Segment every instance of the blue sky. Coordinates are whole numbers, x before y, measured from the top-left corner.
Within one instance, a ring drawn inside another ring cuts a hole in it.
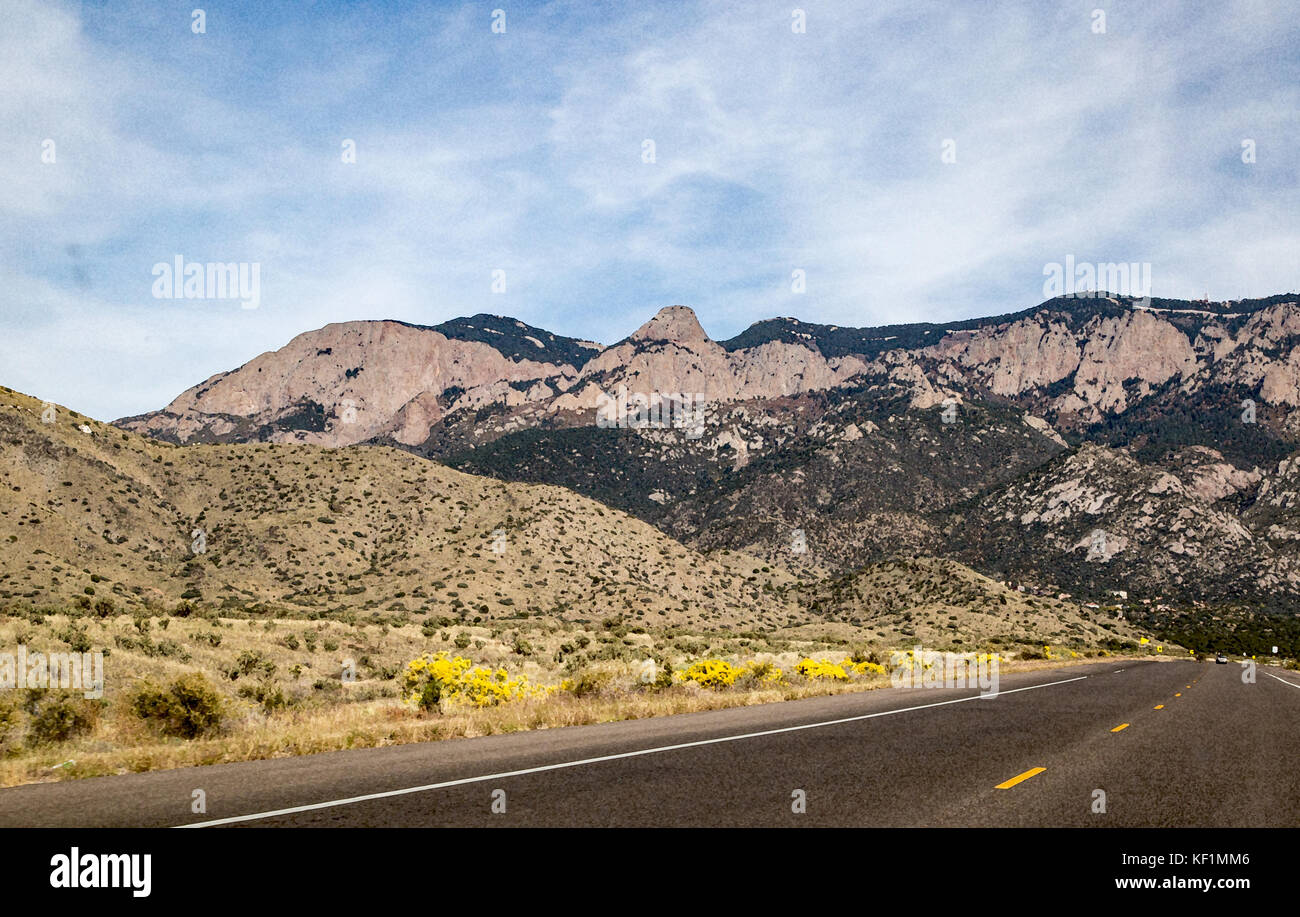
[[[429,324],[482,311],[506,314],[562,334],[610,342],[626,335],[664,304],[693,305],[707,331],[719,340],[774,314],[845,325],[946,320],[1021,309],[1041,300],[1047,262],[1150,262],[1155,296],[1238,298],[1300,289],[1300,18],[1291,2],[904,2],[590,3],[241,3],[0,1],[0,383],[106,419],[160,407],[185,388],[327,322],[388,317]],[[152,267],[179,254],[188,261],[258,262],[262,284],[256,310],[227,299],[154,299]],[[193,33],[191,10],[203,4],[206,32]],[[791,292],[792,270],[806,271],[806,293]],[[806,33],[791,30],[795,6],[806,12]],[[343,140],[356,141],[356,162],[342,162]],[[1241,161],[1244,139],[1255,141],[1256,162]],[[495,8],[505,10],[505,33],[492,32]],[[505,271],[505,292],[492,292],[493,270]],[[1105,34],[1094,32],[1095,8],[1105,9]],[[644,140],[655,141],[655,162],[643,162]],[[43,141],[54,140],[54,162],[42,162]],[[955,140],[955,162],[940,158],[947,139]]]

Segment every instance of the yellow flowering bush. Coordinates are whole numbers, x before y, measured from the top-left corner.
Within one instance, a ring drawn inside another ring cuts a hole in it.
[[[780,668],[770,661],[755,661],[742,668],[742,672],[759,684],[768,686],[781,684],[785,682],[785,674]]]
[[[683,682],[692,682],[702,687],[719,688],[731,686],[746,670],[742,667],[736,667],[722,659],[707,659],[697,661],[685,669],[673,674]]]
[[[880,664],[868,661],[853,663],[851,659],[846,659],[842,666],[844,668],[848,668],[856,675],[882,675],[886,674],[886,670],[884,666]]]
[[[914,671],[929,671],[933,666],[933,660],[929,659],[924,652],[919,657],[914,650],[909,649],[904,653],[895,653],[893,661],[901,669],[906,669]]]
[[[825,679],[840,681],[849,681],[849,676],[841,666],[825,659],[815,660],[806,657],[795,666],[795,671],[803,677],[810,680]]]
[[[547,689],[530,686],[523,674],[512,679],[504,666],[494,670],[483,666],[474,666],[471,660],[461,656],[451,657],[445,651],[435,654],[427,653],[409,662],[402,677],[404,697],[424,711],[439,709],[444,702],[464,702],[476,707],[493,706],[502,702],[548,693]]]

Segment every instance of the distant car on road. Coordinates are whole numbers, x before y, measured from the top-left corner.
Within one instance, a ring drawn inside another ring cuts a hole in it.
[[[1216,656],[1216,664],[1227,664],[1228,660],[1227,656],[1221,653]]]

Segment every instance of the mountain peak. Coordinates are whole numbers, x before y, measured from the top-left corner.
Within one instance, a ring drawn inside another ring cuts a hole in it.
[[[679,343],[707,342],[709,338],[702,328],[694,311],[689,307],[680,304],[661,308],[654,316],[631,335],[631,340],[656,341],[666,340]]]

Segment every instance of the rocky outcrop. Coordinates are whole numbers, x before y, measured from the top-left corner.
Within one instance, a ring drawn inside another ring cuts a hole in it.
[[[490,400],[481,394],[485,386],[505,397],[514,384],[572,378],[576,371],[570,366],[507,358],[487,343],[450,339],[435,330],[388,321],[359,321],[331,325],[298,336],[280,350],[261,355],[240,368],[213,377],[184,392],[160,412],[118,422],[125,428],[182,442],[245,439],[306,442],[332,446],[347,445],[393,434],[400,442],[422,441],[429,431],[424,421],[436,422],[444,412],[437,399],[451,390],[479,393],[466,398],[466,406]]]
[[[1202,367],[1188,335],[1155,313],[1136,309],[1117,316],[1096,317],[1077,328],[1049,311],[1004,324],[948,334],[938,343],[921,351],[921,356],[956,370],[947,374],[1000,396],[1017,396],[1072,380],[1071,390],[1056,397],[1052,405],[1058,412],[1087,414],[1092,417],[1125,411],[1134,395],[1140,398],[1175,376],[1190,378]]]
[[[300,336],[278,351],[264,354],[238,369],[214,377],[180,395],[162,411],[118,422],[126,428],[180,442],[260,439],[340,446],[388,437],[409,446],[424,443],[434,425],[457,414],[492,406],[526,411],[499,430],[530,426],[549,415],[589,412],[621,388],[631,397],[684,394],[717,403],[783,396],[835,387],[865,369],[864,362],[851,356],[828,360],[814,349],[781,341],[730,353],[709,338],[691,308],[672,305],[661,310],[623,342],[601,350],[580,368],[504,355],[486,334],[483,341],[452,339],[432,329],[385,321],[336,324]]]

